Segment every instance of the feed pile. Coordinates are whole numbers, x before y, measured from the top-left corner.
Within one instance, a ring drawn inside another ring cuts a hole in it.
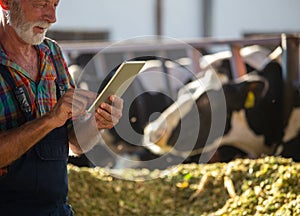
[[[208,215],[221,216],[248,215],[300,215],[300,163],[296,163],[291,160],[278,157],[266,157],[255,160],[240,159],[227,163],[203,164],[182,164],[163,171],[151,171],[143,169],[139,170],[124,170],[122,175],[128,179],[134,179],[138,181],[123,180],[109,174],[104,168],[80,168],[70,165],[68,166],[69,178],[69,202],[73,207],[77,216],[92,216],[149,215],[153,216],[166,215],[171,216]]]

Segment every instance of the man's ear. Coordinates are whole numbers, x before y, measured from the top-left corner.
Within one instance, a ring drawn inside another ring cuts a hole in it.
[[[11,1],[7,0],[0,0],[0,4],[2,8],[2,9],[7,10],[9,10],[9,2]]]

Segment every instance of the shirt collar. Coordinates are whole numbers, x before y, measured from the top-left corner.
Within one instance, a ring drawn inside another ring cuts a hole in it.
[[[7,59],[7,56],[1,44],[0,45],[0,55],[1,61],[3,59]]]
[[[36,45],[38,49],[39,50],[46,55],[49,55],[51,51],[50,50],[49,46],[44,42],[43,42],[38,45]]]
[[[41,43],[37,45],[35,45],[38,49],[38,50],[46,55],[49,55],[51,51],[50,50],[50,49],[46,43],[44,42]],[[9,60],[6,53],[5,52],[2,46],[0,44],[0,63],[5,64],[3,65],[7,65],[7,63]]]

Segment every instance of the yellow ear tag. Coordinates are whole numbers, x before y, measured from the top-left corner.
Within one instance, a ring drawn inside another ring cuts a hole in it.
[[[244,105],[244,107],[248,109],[254,107],[255,103],[255,94],[251,91],[249,91],[245,102]]]
[[[181,183],[179,181],[176,185],[177,187],[183,189],[187,188],[189,185],[190,184],[186,181],[185,181]]]

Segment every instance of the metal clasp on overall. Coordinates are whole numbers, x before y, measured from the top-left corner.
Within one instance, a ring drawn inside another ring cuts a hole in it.
[[[24,86],[19,86],[14,89],[14,91],[16,98],[17,99],[19,104],[22,111],[26,113],[31,113],[32,111],[30,104],[30,99]]]

